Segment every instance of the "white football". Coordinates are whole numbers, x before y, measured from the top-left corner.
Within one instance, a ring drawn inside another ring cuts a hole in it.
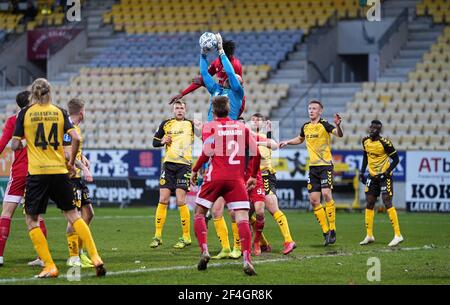
[[[217,40],[215,34],[214,34],[210,32],[206,32],[201,35],[199,40],[199,44],[201,48],[208,51],[212,49],[217,46]]]

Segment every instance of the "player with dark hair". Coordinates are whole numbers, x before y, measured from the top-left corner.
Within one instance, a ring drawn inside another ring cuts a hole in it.
[[[213,98],[212,105],[215,120],[203,126],[202,136],[203,140],[203,148],[202,153],[192,171],[191,183],[195,184],[197,173],[201,166],[211,159],[208,169],[204,177],[204,181],[196,200],[197,205],[195,215],[194,227],[201,251],[201,256],[198,266],[198,270],[205,270],[210,259],[207,242],[207,230],[205,216],[208,210],[219,197],[223,197],[229,209],[234,210],[239,232],[244,260],[244,272],[248,275],[256,275],[255,271],[251,261],[251,236],[248,212],[250,207],[247,190],[254,188],[259,167],[260,159],[256,141],[244,124],[229,118],[230,107],[228,97],[220,96]],[[250,177],[246,182],[244,178],[246,167],[246,151],[248,151],[252,166],[249,173]]]
[[[243,74],[242,67],[241,63],[238,58],[234,56],[236,45],[234,41],[230,40],[223,40],[223,49],[227,58],[230,62],[236,74],[243,78]],[[224,69],[220,56],[211,63],[208,69],[208,73],[212,76],[217,75],[218,80],[220,85],[222,86],[228,78],[227,74]],[[198,74],[193,80],[191,84],[177,95],[171,98],[170,104],[174,103],[177,100],[205,85],[202,76]],[[242,114],[245,108],[245,97],[244,97],[241,105],[240,114]]]
[[[225,54],[223,47],[222,39],[220,33],[216,34],[217,44],[217,50],[227,77],[222,84],[216,83],[213,77],[208,73],[208,65],[206,55],[203,50],[201,50],[200,61],[200,72],[206,87],[211,96],[210,99],[211,101],[208,113],[208,121],[212,121],[213,117],[212,106],[212,101],[215,96],[227,96],[229,100],[229,104],[230,110],[228,115],[232,120],[236,120],[240,116],[242,103],[245,93],[242,85],[243,81],[241,77],[236,73],[228,58]]]
[[[400,229],[397,213],[395,208],[392,203],[393,191],[393,182],[392,175],[395,168],[399,162],[399,158],[398,154],[390,140],[381,136],[382,124],[379,120],[373,120],[369,128],[369,136],[363,138],[362,143],[364,154],[360,175],[361,182],[365,184],[366,204],[365,217],[366,231],[366,236],[360,245],[366,245],[375,241],[373,233],[374,207],[381,192],[382,202],[386,207],[394,232],[394,239],[387,245],[392,247],[397,245],[403,241]],[[366,179],[365,172],[368,165],[369,169],[369,175]],[[388,160],[392,158],[392,163]]]
[[[162,122],[154,136],[153,143],[153,147],[165,147],[165,154],[160,179],[160,195],[155,217],[155,235],[149,247],[156,248],[162,244],[162,232],[166,219],[168,206],[171,193],[175,192],[179,209],[182,228],[182,236],[173,248],[181,249],[191,245],[190,226],[190,212],[186,200],[186,194],[189,190],[189,185],[192,162],[192,147],[194,139],[194,123],[185,118],[186,112],[186,103],[182,100],[177,100],[173,105],[173,117]]]
[[[25,190],[26,178],[28,171],[27,149],[25,148],[14,152],[14,157],[10,172],[10,176],[3,200],[2,213],[0,219],[0,266],[2,266],[4,262],[3,254],[10,231],[11,220],[17,207],[21,202],[23,198]],[[6,146],[12,138],[17,118],[17,114],[7,118],[0,141],[0,154],[3,152]],[[29,91],[23,91],[16,95],[16,104],[22,109],[28,106],[30,93]],[[41,216],[39,220],[39,225],[45,237],[47,232],[44,220]],[[27,264],[31,266],[37,265],[43,267],[43,263],[39,258]]]
[[[317,100],[313,100],[309,102],[308,111],[310,122],[305,123],[301,128],[299,136],[289,140],[280,142],[280,148],[290,145],[297,145],[306,141],[306,145],[310,161],[309,164],[309,174],[307,187],[310,195],[310,202],[313,208],[314,213],[322,229],[325,240],[324,245],[334,244],[336,240],[335,209],[335,204],[332,196],[333,182],[333,167],[331,151],[331,143],[330,135],[332,134],[338,137],[343,137],[343,132],[340,125],[342,120],[339,114],[335,114],[334,119],[335,127],[322,118],[323,110],[323,106],[321,102]],[[324,199],[326,204],[325,211],[321,204],[321,195]]]

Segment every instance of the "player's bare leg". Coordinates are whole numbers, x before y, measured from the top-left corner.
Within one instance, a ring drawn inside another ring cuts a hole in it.
[[[201,253],[200,260],[197,267],[199,271],[207,270],[207,265],[211,257],[208,250],[207,239],[207,230],[205,217],[208,209],[202,206],[197,204],[195,211],[194,224],[194,228],[195,232],[199,245]]]
[[[167,214],[167,210],[170,198],[171,190],[166,188],[160,188],[160,196],[158,205],[156,210],[155,221],[155,234],[151,243],[150,244],[150,248],[156,248],[162,244],[162,233]]]
[[[182,189],[176,189],[177,204],[180,214],[180,220],[182,228],[182,237],[179,238],[179,240],[173,247],[177,249],[182,249],[192,244],[190,233],[190,212],[187,204],[186,203],[186,191]]]
[[[335,222],[336,214],[335,203],[332,196],[332,190],[329,188],[322,188],[322,195],[325,201],[325,209],[329,225],[330,232],[329,235],[329,243],[333,245],[336,241],[336,226]]]
[[[311,192],[309,198],[310,196],[310,202],[313,208],[313,211],[316,218],[322,229],[323,235],[325,240],[324,245],[326,246],[330,244],[330,231],[329,229],[325,211],[322,205],[321,204],[321,193],[319,192]]]
[[[291,236],[289,227],[287,219],[283,212],[279,209],[277,196],[273,194],[268,194],[270,195],[266,195],[266,199],[265,204],[266,208],[270,213],[273,217],[277,223],[279,227],[284,239],[283,250],[283,254],[287,255],[295,249],[296,245]]]
[[[378,197],[371,194],[366,194],[366,201],[365,220],[366,232],[366,236],[363,241],[360,242],[360,245],[366,245],[374,242],[375,240],[373,232],[374,214],[374,208]]]
[[[235,216],[239,231],[243,256],[244,261],[243,270],[247,275],[257,275],[251,261],[251,237],[250,226],[249,222],[248,209],[240,209],[235,211]]]

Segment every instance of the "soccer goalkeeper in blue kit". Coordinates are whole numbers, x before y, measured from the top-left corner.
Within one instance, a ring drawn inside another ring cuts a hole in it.
[[[229,118],[236,121],[238,118],[244,96],[244,90],[242,86],[242,78],[236,74],[233,67],[224,52],[223,47],[222,39],[220,34],[216,34],[217,42],[217,50],[224,69],[228,77],[222,86],[215,82],[215,81],[208,71],[208,63],[206,57],[206,53],[203,49],[200,58],[200,72],[205,86],[211,95],[210,100],[211,101],[208,113],[208,121],[213,121],[212,108],[212,99],[216,96],[227,96],[230,104],[230,109]]]

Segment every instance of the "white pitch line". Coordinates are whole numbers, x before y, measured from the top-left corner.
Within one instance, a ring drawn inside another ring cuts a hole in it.
[[[296,260],[306,260],[319,258],[340,257],[378,253],[394,253],[404,251],[432,250],[441,249],[448,249],[450,246],[441,246],[437,247],[433,245],[425,245],[421,247],[410,247],[394,249],[383,249],[367,251],[348,252],[328,254],[314,255],[299,257],[288,256],[283,258],[260,260],[253,261],[254,264],[263,264],[277,262],[284,262]],[[117,271],[111,271],[107,272],[107,277],[129,274],[133,274],[157,272],[166,271],[183,270],[196,269],[197,265],[184,265],[182,266],[175,266],[165,267],[132,269]],[[14,278],[0,279],[0,284],[23,282],[28,282],[41,280],[33,277],[34,278]],[[208,264],[208,267],[220,267],[232,265],[239,265],[243,263],[240,260],[238,261],[223,263],[214,263]],[[91,277],[95,277],[94,273],[87,275],[81,275],[82,278]],[[67,278],[66,274],[58,277],[61,278]]]
[[[94,216],[94,220],[107,220],[126,219],[145,219],[154,218],[154,215],[131,215],[127,216]],[[47,221],[64,220],[64,216],[54,217],[45,217],[44,215],[44,220]],[[24,219],[18,218],[14,218],[13,221],[24,221]]]

